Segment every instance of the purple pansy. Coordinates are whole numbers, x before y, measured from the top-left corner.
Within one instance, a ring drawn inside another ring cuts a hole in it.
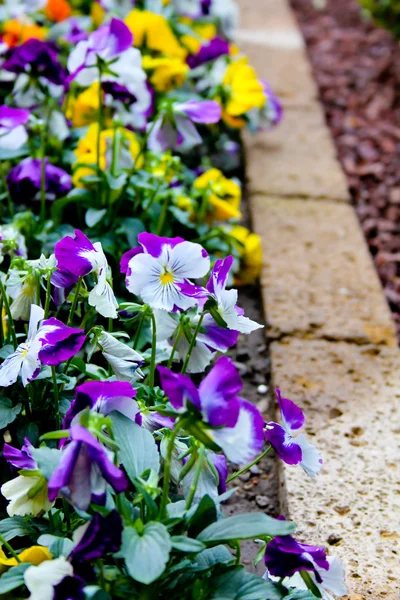
[[[30,77],[43,78],[56,85],[63,85],[66,78],[66,71],[58,60],[57,53],[52,45],[37,39],[30,39],[24,43],[9,50],[7,57],[2,66],[3,69],[17,74],[27,73]]]
[[[7,387],[16,381],[20,372],[24,387],[39,375],[41,364],[56,366],[74,356],[81,348],[85,340],[85,334],[83,330],[71,328],[54,318],[43,320],[44,312],[42,308],[33,304],[31,310],[28,334],[26,342],[19,344],[15,351],[6,358],[0,367],[0,387]]]
[[[108,553],[114,553],[118,551],[121,545],[122,537],[122,521],[120,516],[116,510],[112,510],[106,517],[96,512],[88,524],[83,527],[83,531],[77,531],[81,536],[77,544],[69,555],[69,559],[77,571],[81,563],[92,561],[102,557]]]
[[[217,36],[208,41],[203,45],[202,45],[197,53],[193,55],[188,55],[187,62],[191,69],[193,69],[203,64],[216,59],[221,56],[229,54],[229,43],[221,37]]]
[[[152,126],[148,139],[148,148],[154,152],[164,152],[169,149],[177,149],[184,144],[187,146],[193,146],[201,143],[202,139],[195,126],[194,123],[207,124],[213,124],[218,122],[221,117],[221,107],[216,101],[208,100],[191,100],[181,103],[172,103],[170,111],[163,111]]]
[[[31,451],[32,445],[28,438],[25,438],[22,446],[20,450],[4,442],[3,451],[3,455],[6,461],[19,470],[33,470],[37,468],[37,464],[31,455]]]
[[[265,438],[272,446],[279,458],[288,464],[293,465],[300,464],[309,476],[314,477],[318,474],[322,466],[322,459],[317,449],[306,440],[305,436],[301,434],[294,438],[292,434],[303,427],[305,419],[303,413],[299,407],[290,400],[282,397],[279,389],[276,389],[277,398],[281,414],[283,426],[273,422],[267,423],[265,431]]]
[[[56,366],[63,362],[68,360],[73,357],[78,353],[85,341],[85,334],[84,330],[73,328],[65,325],[56,318],[52,317],[43,321],[37,334],[36,338],[40,343],[39,359],[42,364]]]
[[[13,150],[17,150],[26,142],[28,138],[26,130],[24,126],[27,122],[30,114],[28,110],[9,107],[9,106],[3,104],[0,108],[0,149]]]
[[[123,256],[123,269],[127,269],[126,284],[129,291],[140,297],[153,308],[171,311],[175,307],[186,309],[196,304],[196,299],[181,293],[179,284],[184,283],[189,284],[188,278],[197,278],[202,277],[208,272],[210,262],[207,252],[198,244],[185,241],[181,237],[171,238],[166,238],[147,233],[140,233],[137,239],[142,248],[142,252],[135,253],[130,259],[126,268],[126,261]]]
[[[164,367],[158,367],[161,379],[161,385],[172,405],[179,412],[185,412],[190,405],[200,412],[205,422],[212,427],[218,427],[218,429],[208,429],[207,434],[223,451],[228,459],[236,464],[243,464],[255,458],[262,450],[264,443],[263,429],[264,421],[258,410],[250,403],[238,395],[242,388],[242,383],[238,372],[230,359],[226,357],[221,357],[201,383],[198,390],[188,376],[177,374]]]
[[[32,200],[39,200],[42,180],[42,160],[28,157],[23,160],[10,171],[7,176],[7,182],[10,194],[14,202],[27,204]],[[72,188],[72,180],[70,175],[62,169],[48,162],[47,157],[45,160],[45,187],[47,200],[54,200],[66,195]]]
[[[343,567],[336,557],[327,557],[325,550],[321,547],[301,543],[291,536],[276,536],[266,547],[264,560],[267,568],[266,577],[284,578],[284,584],[289,586],[303,583],[300,578],[298,583],[295,574],[305,571],[309,572],[314,583],[322,593],[322,597],[328,597],[324,593],[328,590],[338,596],[343,596],[348,592],[345,584]]]
[[[50,501],[54,500],[61,491],[69,498],[72,504],[81,510],[87,510],[91,502],[104,503],[106,495],[107,483],[111,485],[116,492],[120,493],[127,488],[128,482],[125,475],[113,462],[111,454],[98,441],[92,433],[77,423],[70,428],[70,440],[63,451],[61,459],[57,468],[48,482],[49,496]]]
[[[228,477],[228,468],[226,459],[224,455],[213,453],[215,452],[210,452],[209,457],[211,460],[218,473],[219,478],[218,493],[221,494],[226,493],[227,489],[226,481]]]
[[[74,237],[66,236],[56,243],[54,252],[57,260],[57,267],[61,273],[70,274],[76,277],[82,277],[92,273],[96,275],[97,281],[89,294],[88,301],[90,306],[94,306],[101,315],[108,318],[117,318],[117,314],[116,309],[118,305],[111,286],[108,280],[110,273],[109,266],[100,242],[93,243],[79,230],[75,230]]]
[[[127,417],[134,421],[138,412],[137,402],[133,399],[137,392],[130,383],[117,381],[90,381],[82,384],[76,388],[74,399],[69,408],[66,414],[63,424],[64,429],[69,428],[74,421],[74,417],[87,408],[106,415],[115,410],[123,414]]]

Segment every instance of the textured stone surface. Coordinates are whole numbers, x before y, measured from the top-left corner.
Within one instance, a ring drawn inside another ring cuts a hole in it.
[[[389,309],[384,298],[378,278],[353,209],[346,204],[288,199],[276,199],[264,196],[250,196],[255,230],[262,238],[264,262],[261,278],[265,311],[268,324],[268,337],[275,338],[285,335],[296,335],[304,337],[321,337],[365,343],[396,345],[396,335]]]
[[[238,0],[238,4],[240,12],[240,29],[251,29],[258,30],[263,29],[298,30],[297,21],[286,0]]]
[[[268,193],[277,195],[300,196],[346,201],[349,199],[346,180],[336,157],[334,146],[320,107],[316,102],[311,110],[298,108],[287,109],[283,120],[276,129],[255,136],[245,135],[247,175],[249,181],[248,185],[250,192]]]
[[[398,600],[400,589],[400,357],[399,350],[332,342],[291,339],[271,344],[271,353],[274,386],[279,385],[283,394],[298,403],[306,412],[306,432],[310,441],[318,447],[325,459],[324,468],[316,479],[309,479],[300,467],[283,467],[282,487],[283,509],[297,522],[299,537],[311,543],[320,543],[329,548],[343,560],[346,570],[350,596],[358,593],[357,600]]]
[[[312,76],[308,60],[303,49],[278,48],[258,43],[246,43],[240,42],[240,49],[249,57],[249,61],[256,70],[259,77],[267,80],[273,89],[285,106],[306,106],[316,101],[318,94],[316,86]],[[260,38],[260,42],[269,40],[268,36],[265,34]]]

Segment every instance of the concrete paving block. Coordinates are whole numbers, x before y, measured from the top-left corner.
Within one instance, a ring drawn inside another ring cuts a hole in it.
[[[248,186],[250,193],[260,193],[334,200],[345,202],[350,200],[345,176],[337,159],[334,145],[319,104],[315,102],[308,108],[288,108],[281,123],[273,130],[258,134],[254,136],[248,133],[244,135]]]
[[[349,598],[360,600],[398,600],[400,590],[400,353],[398,349],[314,340],[301,340],[293,338],[271,344],[273,384],[280,387],[282,394],[296,402],[305,410],[306,422],[305,432],[310,442],[316,445],[324,458],[323,470],[315,479],[309,478],[299,466],[283,466],[281,485],[282,511],[298,524],[298,538],[313,544],[321,544],[340,557],[346,567]]]
[[[292,30],[298,30],[297,22],[287,0],[238,0],[238,4],[240,13],[240,29],[246,29],[250,30],[261,29]]]
[[[240,50],[248,56],[250,64],[255,68],[259,77],[266,80],[285,107],[296,106],[309,106],[318,99],[318,93],[304,49],[300,48],[283,48],[275,47],[266,43],[269,39],[268,35],[262,35],[259,43],[240,42]]]
[[[312,338],[323,338],[393,346],[397,344],[394,325],[375,270],[352,206],[337,203],[274,198],[259,195],[249,196],[255,231],[261,236],[264,261],[261,277],[264,305],[268,327],[268,336],[273,339],[288,335]]]

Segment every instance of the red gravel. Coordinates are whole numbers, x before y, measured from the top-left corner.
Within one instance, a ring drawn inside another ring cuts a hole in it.
[[[315,8],[312,0],[291,0],[303,32],[329,125],[331,129],[342,165],[346,173],[354,204],[385,290],[386,297],[392,310],[400,341],[400,46],[390,34],[363,19],[357,0],[327,0],[324,9]]]

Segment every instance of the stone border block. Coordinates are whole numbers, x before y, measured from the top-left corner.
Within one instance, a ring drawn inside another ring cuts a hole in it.
[[[283,395],[292,399],[306,411],[306,434],[310,442],[317,446],[325,460],[323,469],[316,479],[311,479],[298,467],[283,466],[282,499],[286,512],[298,525],[298,536],[306,542],[327,546],[344,561],[351,600],[398,600],[400,591],[399,543],[400,537],[400,355],[399,350],[334,342],[288,339],[283,342],[272,342],[271,353],[274,386],[279,386]]]
[[[346,204],[273,198],[266,196],[255,195],[249,197],[255,230],[261,237],[264,260],[261,278],[264,305],[268,326],[268,337],[273,339],[288,335],[312,338],[321,338],[387,345],[393,347],[397,345],[395,328],[377,275],[353,209]]]
[[[309,109],[291,108],[285,111],[284,119],[276,129],[252,136],[248,134],[244,135],[245,140],[248,187],[251,194],[260,193],[285,196],[304,197],[345,202],[350,200],[345,176],[337,160],[334,145],[326,125],[320,104],[316,103],[311,104]]]

